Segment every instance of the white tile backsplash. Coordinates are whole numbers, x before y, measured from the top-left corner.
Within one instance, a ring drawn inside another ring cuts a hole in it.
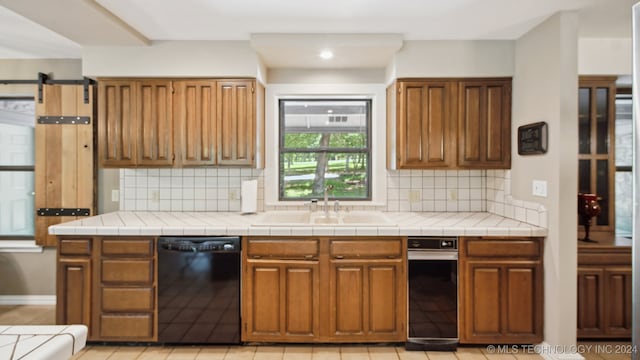
[[[536,203],[513,199],[511,195],[511,170],[398,170],[387,172],[387,203],[382,206],[374,206],[375,210],[423,212],[487,212],[514,219],[536,226],[546,227],[548,222],[546,208]],[[232,168],[198,168],[196,169],[121,169],[120,174],[120,210],[139,211],[240,211],[241,205],[240,192],[242,180],[258,179],[258,211],[281,209],[302,209],[299,205],[264,206],[264,175],[262,169]],[[365,204],[361,206],[349,206],[355,210],[371,209],[372,206]]]

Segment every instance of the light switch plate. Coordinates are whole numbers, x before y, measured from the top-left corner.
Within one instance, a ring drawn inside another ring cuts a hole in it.
[[[541,180],[533,180],[532,183],[532,194],[535,196],[543,197],[547,198],[547,181]]]

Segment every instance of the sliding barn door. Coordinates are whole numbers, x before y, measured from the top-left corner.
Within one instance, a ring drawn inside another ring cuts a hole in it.
[[[95,122],[94,109],[94,86],[89,86],[87,95],[82,85],[43,85],[43,103],[36,103],[35,156],[35,204],[36,210],[35,219],[36,227],[35,232],[36,244],[43,246],[55,246],[55,236],[48,235],[48,226],[74,220],[90,215],[95,215],[95,178],[94,135]]]

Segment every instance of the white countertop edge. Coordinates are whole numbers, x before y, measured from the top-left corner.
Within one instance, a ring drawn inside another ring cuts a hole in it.
[[[118,215],[126,213],[130,217],[132,212],[114,212],[49,227],[49,233],[55,235],[143,236],[206,236],[227,235],[250,236],[527,236],[547,236],[547,229],[490,213],[448,212],[385,212],[388,218],[397,222],[397,226],[266,226],[253,226],[247,217],[233,212],[203,212],[204,216],[198,216],[202,223],[192,221],[184,225],[170,225],[171,222],[185,214],[178,212],[153,212],[156,223],[146,226],[138,220],[152,212],[137,212],[136,221],[129,225],[125,224],[115,225],[112,220],[122,218]],[[502,220],[485,223],[470,221],[474,218],[480,218],[494,216]],[[228,226],[217,226],[217,223],[224,224]],[[490,224],[495,226],[485,226]]]

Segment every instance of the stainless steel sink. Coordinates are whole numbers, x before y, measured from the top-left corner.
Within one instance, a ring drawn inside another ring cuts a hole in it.
[[[397,226],[397,224],[391,222],[382,212],[376,211],[363,211],[339,212],[338,214],[331,212],[327,218],[323,212],[295,211],[271,211],[263,213],[253,225],[256,226],[349,226]]]

